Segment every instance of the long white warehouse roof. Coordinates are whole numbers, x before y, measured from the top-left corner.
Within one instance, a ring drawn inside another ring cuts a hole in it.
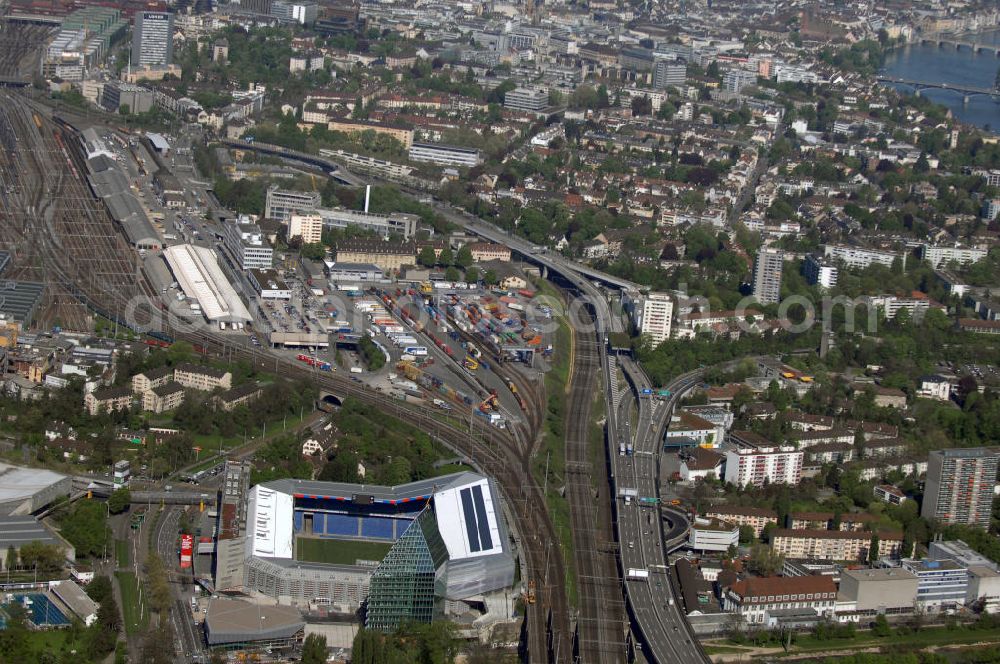
[[[187,244],[170,246],[164,250],[164,255],[170,268],[186,297],[197,302],[208,321],[238,322],[249,322],[251,317],[249,312],[219,266],[217,257],[211,249]]]

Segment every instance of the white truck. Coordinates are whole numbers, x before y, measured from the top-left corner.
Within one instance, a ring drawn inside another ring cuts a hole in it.
[[[623,500],[626,505],[630,505],[634,499],[636,499],[638,495],[637,490],[633,488],[620,488],[618,494]]]
[[[649,571],[645,569],[635,568],[628,568],[627,571],[626,578],[634,580],[648,580],[649,576]]]

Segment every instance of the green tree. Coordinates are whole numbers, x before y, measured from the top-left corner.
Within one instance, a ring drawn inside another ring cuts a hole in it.
[[[867,563],[873,564],[878,561],[879,555],[880,541],[877,533],[873,533],[870,541],[867,558]]]
[[[9,570],[17,568],[19,559],[17,550],[13,544],[8,546],[4,562],[5,568]]]
[[[302,258],[312,260],[322,260],[326,255],[326,249],[322,243],[310,243],[301,245],[300,254]]]
[[[461,274],[459,270],[454,266],[449,265],[445,272],[445,280],[451,282],[456,282],[460,280]]]
[[[21,546],[20,553],[21,563],[23,567],[34,569],[45,572],[51,572],[60,569],[65,558],[60,547],[38,541],[32,541]]]
[[[465,279],[468,284],[473,284],[479,281],[480,275],[479,269],[474,267],[470,267],[465,270]]]
[[[78,501],[66,518],[61,521],[61,533],[75,548],[77,556],[94,557],[101,555],[104,551],[109,537],[109,530],[107,524],[107,514],[105,504],[92,500]]]
[[[452,250],[447,246],[443,248],[438,256],[437,261],[440,265],[449,266],[453,264],[454,260],[454,256]]]
[[[327,660],[327,650],[326,637],[318,634],[309,634],[304,641],[301,660],[302,664],[324,664]]]
[[[130,491],[127,487],[123,487],[114,491],[110,496],[108,500],[108,508],[111,514],[119,514],[125,511],[129,508],[131,501],[131,495]]]
[[[499,281],[496,272],[490,269],[491,270],[487,270],[483,273],[482,280],[487,286],[491,286],[496,285]]]
[[[465,269],[469,268],[474,262],[470,247],[466,244],[459,248],[455,256],[454,263],[459,267]]]
[[[418,255],[417,260],[420,265],[427,267],[431,267],[436,264],[437,260],[433,247],[429,245],[422,248]]]

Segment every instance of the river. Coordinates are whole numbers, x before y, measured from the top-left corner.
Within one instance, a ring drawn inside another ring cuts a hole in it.
[[[957,50],[953,47],[947,46],[940,48],[934,45],[913,44],[898,48],[888,55],[883,72],[891,77],[931,83],[946,83],[992,89],[1000,64],[1000,60],[991,53],[974,54],[968,49]],[[948,107],[960,121],[1000,132],[1000,102],[984,95],[975,95],[965,104],[961,94],[947,90],[929,89],[920,93],[926,98]],[[982,44],[1000,45],[1000,29],[976,34],[968,39]],[[901,91],[911,93],[911,88],[900,87]]]

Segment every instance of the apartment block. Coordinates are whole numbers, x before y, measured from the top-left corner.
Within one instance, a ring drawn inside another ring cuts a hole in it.
[[[934,450],[929,454],[926,484],[921,514],[924,518],[946,524],[960,524],[989,527],[998,467],[1000,456],[996,451],[986,448]]]
[[[673,301],[668,293],[651,292],[643,301],[642,312],[639,329],[640,334],[647,336],[657,346],[670,338],[673,312]]]
[[[898,258],[905,264],[905,255],[895,252],[836,244],[826,244],[824,248],[824,256],[829,259],[843,262],[849,267],[855,269],[863,269],[875,263],[891,267],[894,261]]]
[[[184,395],[184,387],[175,381],[171,381],[166,383],[152,388],[144,392],[142,396],[142,410],[155,413],[162,413],[176,408],[183,403]]]
[[[930,262],[934,269],[953,263],[964,265],[974,263],[986,257],[987,253],[985,249],[951,246],[938,246],[925,243],[920,248],[921,258]]]
[[[475,167],[483,162],[482,154],[478,149],[461,147],[434,143],[413,143],[409,150],[409,160],[416,162],[427,162],[442,165],[466,167]]]
[[[797,486],[802,476],[803,452],[790,445],[779,445],[751,431],[730,431],[726,441],[726,469],[725,480],[739,486],[783,483]]]
[[[176,366],[174,373],[174,380],[186,388],[208,391],[219,389],[230,389],[232,385],[232,376],[230,372],[213,367],[183,363]]]
[[[504,107],[511,110],[536,111],[540,111],[548,106],[548,92],[542,89],[526,88],[516,88],[505,93],[504,98]]]
[[[132,391],[136,394],[142,394],[149,390],[167,383],[173,380],[173,369],[166,366],[164,366],[137,374],[132,377]]]
[[[806,258],[803,264],[803,273],[808,283],[812,285],[817,285],[825,289],[829,289],[833,287],[837,284],[838,276],[838,268],[833,262],[817,256],[810,254]]]
[[[781,284],[784,255],[782,251],[774,249],[761,248],[754,263],[753,284],[753,295],[760,303],[765,304],[777,303],[780,299]]]
[[[322,242],[323,220],[321,216],[317,214],[292,214],[288,222],[288,238],[292,239],[297,237],[301,238],[303,244],[314,244]]]
[[[813,559],[843,561],[867,561],[874,533],[863,531],[820,530],[816,529],[810,530],[779,529],[771,532],[771,541],[774,551],[790,559]],[[899,558],[902,541],[902,533],[882,531],[878,533],[878,546],[877,557]]]
[[[130,386],[97,389],[84,395],[84,407],[91,416],[114,411],[127,410],[132,406],[133,394]]]
[[[773,510],[764,508],[735,506],[717,506],[706,509],[705,517],[740,526],[748,526],[754,529],[755,536],[760,537],[765,527],[769,524],[777,524],[777,513]]]

